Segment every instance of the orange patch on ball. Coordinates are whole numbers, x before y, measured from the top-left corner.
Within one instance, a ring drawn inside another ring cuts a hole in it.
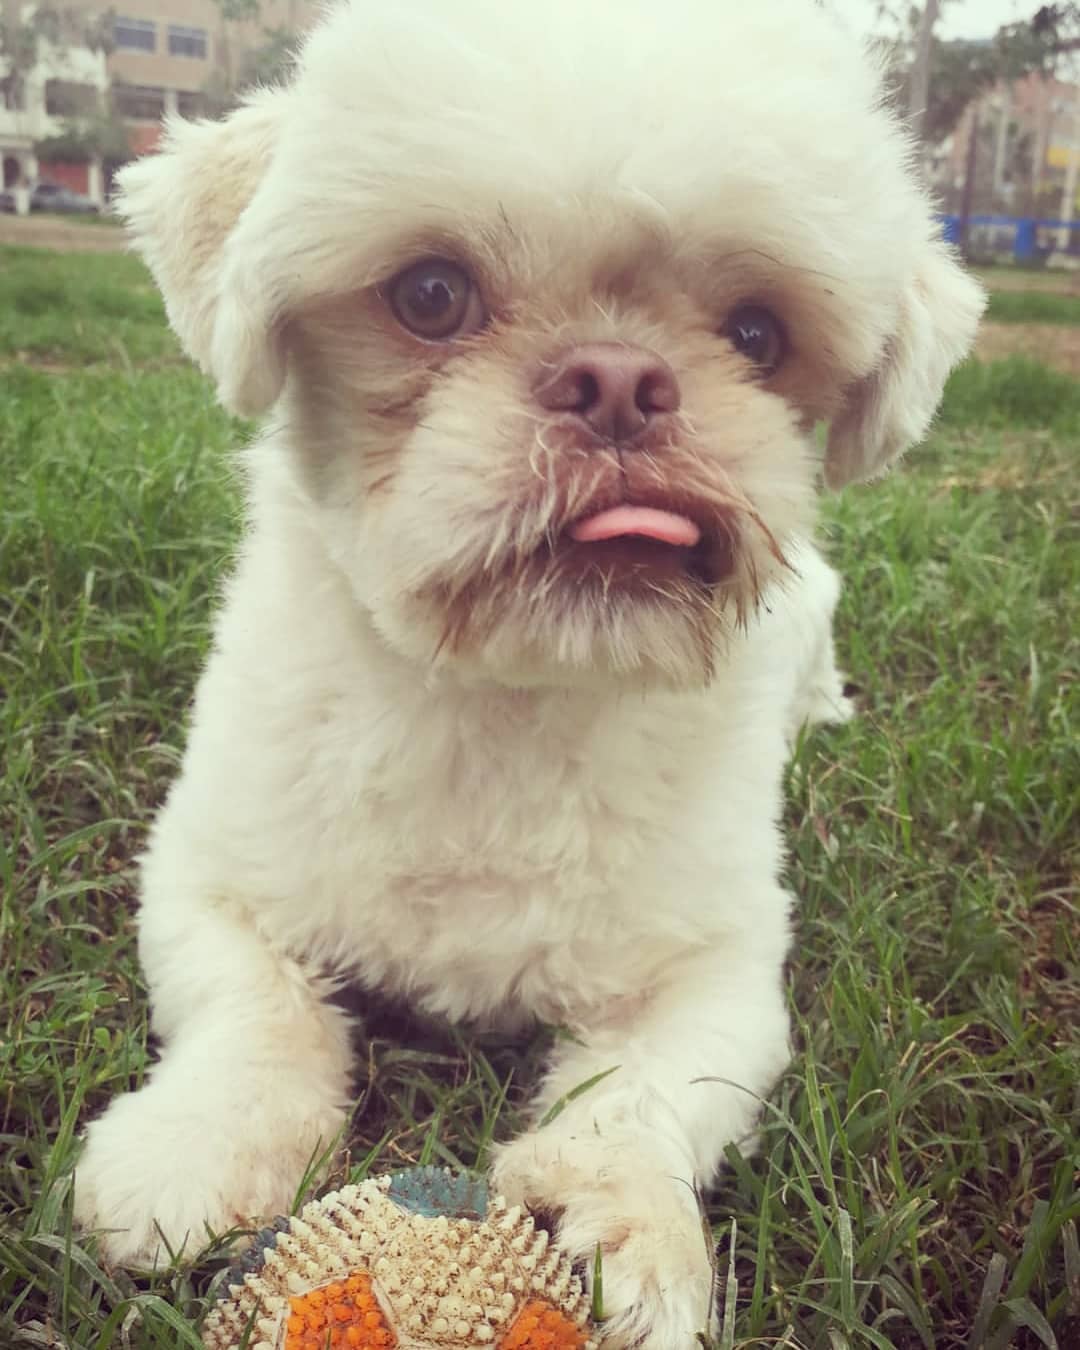
[[[552,1306],[541,1301],[532,1301],[523,1308],[505,1337],[499,1343],[498,1350],[582,1350],[586,1345],[586,1339],[580,1328]]]
[[[398,1341],[385,1319],[372,1289],[370,1278],[364,1274],[354,1274],[343,1280],[290,1298],[284,1350],[392,1350]]]

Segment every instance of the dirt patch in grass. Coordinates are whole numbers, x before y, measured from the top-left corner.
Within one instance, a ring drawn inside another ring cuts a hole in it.
[[[24,217],[0,214],[0,243],[69,252],[123,252],[127,246],[126,233],[119,225],[105,222],[77,222],[49,216],[35,215]]]
[[[0,355],[0,371],[13,366],[25,366],[51,374],[64,374],[79,368],[71,363],[53,359],[30,352],[18,351],[9,357]]]
[[[1048,270],[1034,270],[1005,267],[975,269],[975,275],[990,291],[1037,291],[1068,295],[1080,295],[1080,271]]]
[[[1080,378],[1080,327],[1052,324],[1025,324],[984,322],[980,330],[977,346],[977,355],[984,361],[998,360],[1014,355],[1025,355],[1041,361],[1076,378]]]
[[[1053,443],[1044,431],[1032,430],[1024,433],[1005,434],[998,437],[999,450],[993,459],[983,462],[973,455],[970,470],[942,474],[935,482],[934,498],[946,496],[955,489],[977,492],[998,491],[1065,492],[1074,475],[1073,467],[1054,454]],[[974,451],[982,435],[978,432],[970,442]]]
[[[1080,944],[1080,913],[1076,906],[1077,889],[1072,879],[1063,872],[1059,879],[1026,913],[1025,923],[1029,936],[1019,974],[1021,991],[1031,1001],[1044,1019],[1055,1018],[1063,1032],[1080,1024],[1080,988],[1075,979],[1075,955]]]
[[[122,353],[112,352],[103,354],[100,359],[87,362],[71,362],[36,352],[19,350],[10,355],[0,352],[0,373],[15,367],[27,368],[51,375],[64,375],[76,372],[91,374],[109,374],[132,364]],[[184,367],[189,364],[184,356],[178,352],[177,356],[141,359],[136,363],[139,370],[158,371]]]

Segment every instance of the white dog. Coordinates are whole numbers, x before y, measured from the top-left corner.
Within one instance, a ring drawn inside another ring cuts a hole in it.
[[[973,339],[982,294],[948,257],[871,63],[811,0],[351,0],[330,13],[308,41],[291,85],[258,94],[221,124],[173,122],[164,151],[124,172],[124,208],[185,345],[241,414],[273,413],[248,458],[250,528],[217,622],[214,651],[199,687],[184,765],[144,857],[140,945],[164,1052],[147,1085],[92,1124],[77,1175],[77,1213],[118,1261],[152,1260],[162,1232],[174,1244],[287,1208],[309,1159],[339,1135],[350,1100],[348,1021],[325,995],[343,973],[453,1019],[539,1018],[569,1026],[535,1104],[537,1120],[581,1083],[608,1074],[494,1157],[494,1184],[514,1198],[559,1214],[562,1241],[579,1258],[601,1247],[612,1345],[681,1350],[707,1325],[712,1278],[693,1187],[709,1184],[729,1142],[744,1140],[789,1051],[781,971],[790,932],[778,825],[785,751],[803,719],[845,715],[829,630],[837,582],[810,544],[819,476],[834,486],[875,474],[927,429],[948,372]]]

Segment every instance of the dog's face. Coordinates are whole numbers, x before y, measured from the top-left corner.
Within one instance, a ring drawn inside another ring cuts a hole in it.
[[[764,585],[784,570],[786,542],[810,525],[818,476],[837,484],[876,472],[925,431],[949,368],[969,346],[982,296],[942,250],[900,132],[878,106],[877,78],[853,43],[807,0],[653,1],[555,0],[525,7],[480,0],[357,0],[338,9],[308,43],[293,86],[259,96],[222,125],[176,126],[165,153],[126,172],[125,207],[190,352],[217,378],[227,404],[253,414],[274,405],[305,496],[319,513],[320,534],[386,640],[406,654],[519,684],[617,676],[687,686],[707,681],[728,629],[750,614]],[[824,465],[813,428],[832,424]]]
[[[552,240],[531,238],[528,217],[515,227],[495,210],[486,239],[462,230],[436,238],[411,237],[377,282],[300,307],[289,322],[290,374],[285,409],[310,492],[331,516],[339,558],[385,637],[418,660],[442,659],[520,683],[601,673],[699,682],[708,677],[725,627],[747,616],[763,583],[784,566],[784,540],[809,519],[816,465],[807,437],[810,404],[820,406],[822,363],[814,353],[801,366],[789,350],[788,322],[808,336],[814,319],[794,288],[764,274],[748,291],[745,262],[726,278],[721,259],[704,268],[652,222],[619,221],[623,247],[586,209],[573,214]],[[806,408],[784,394],[802,386]]]

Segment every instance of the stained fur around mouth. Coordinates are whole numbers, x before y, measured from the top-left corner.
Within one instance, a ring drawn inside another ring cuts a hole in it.
[[[569,579],[575,572],[601,574],[607,587],[620,580],[628,591],[636,586],[657,594],[657,582],[673,578],[691,584],[725,604],[734,597],[741,621],[758,604],[764,568],[755,555],[761,550],[782,570],[789,566],[782,547],[751,500],[735,484],[711,468],[707,481],[680,488],[659,461],[650,461],[644,473],[628,474],[624,458],[618,457],[619,477],[586,498],[556,534],[549,531],[539,552],[558,564]],[[569,532],[574,520],[622,505],[650,507],[682,515],[694,522],[701,534],[698,543],[688,547],[645,538],[627,537],[582,543],[572,539]]]
[[[636,585],[651,587],[659,580],[680,576],[707,589],[720,585],[731,577],[735,568],[735,543],[731,529],[699,527],[702,535],[697,543],[689,546],[633,535],[586,542],[576,541],[565,532],[558,540],[556,548],[564,557],[567,571],[578,568],[582,574],[599,573],[611,582],[630,589]]]
[[[655,618],[664,614],[682,636],[676,639],[685,652],[694,651],[696,678],[706,684],[712,679],[718,654],[737,630],[745,630],[769,582],[789,565],[780,545],[750,502],[734,494],[724,499],[722,511],[687,511],[697,522],[708,521],[697,546],[681,550],[649,540],[634,541],[686,555],[679,565],[666,567],[609,567],[581,562],[582,554],[604,545],[576,543],[560,530],[525,553],[505,552],[491,564],[452,585],[442,580],[420,597],[441,614],[441,630],[431,660],[487,647],[508,624],[531,644],[564,664],[567,635],[587,628],[601,647],[610,647],[618,634],[637,645],[631,634],[647,632]],[[654,662],[648,646],[624,660],[626,670]],[[653,501],[670,507],[670,496]]]
[[[496,570],[504,553],[513,553],[518,561],[545,548],[550,556],[561,550],[578,550],[576,556],[603,559],[603,545],[620,541],[595,541],[583,545],[569,539],[569,532],[578,521],[621,506],[652,508],[689,518],[702,533],[699,543],[691,547],[659,544],[658,549],[669,548],[685,557],[685,574],[712,586],[730,579],[738,569],[738,551],[755,535],[764,540],[768,552],[782,564],[782,551],[755,504],[717,458],[705,453],[691,441],[674,438],[648,452],[623,453],[616,447],[591,454],[574,445],[552,444],[540,437],[532,458],[533,482],[524,497],[501,521],[493,522],[492,540],[484,570]]]

